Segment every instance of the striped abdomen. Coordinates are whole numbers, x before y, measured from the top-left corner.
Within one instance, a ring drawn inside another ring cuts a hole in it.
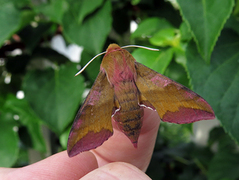
[[[121,82],[119,82],[115,87],[114,85],[115,93],[115,97],[116,101],[118,101],[120,107],[118,111],[114,114],[114,118],[115,120],[118,124],[118,126],[131,141],[136,148],[137,146],[137,142],[140,132],[142,126],[142,122],[144,113],[143,107],[139,106],[139,93],[135,84],[134,81],[130,80],[126,80]]]

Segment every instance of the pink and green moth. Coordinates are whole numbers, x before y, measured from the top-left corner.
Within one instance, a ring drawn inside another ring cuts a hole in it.
[[[201,120],[214,119],[215,117],[213,110],[209,104],[200,96],[186,87],[151,69],[136,61],[132,55],[127,50],[123,49],[116,44],[110,44],[106,51],[100,67],[100,71],[89,93],[77,114],[70,132],[68,140],[67,150],[70,157],[74,156],[81,152],[93,149],[103,144],[109,137],[113,135],[112,115],[119,128],[130,140],[135,148],[137,145],[138,139],[143,122],[144,108],[147,107],[156,110],[161,120],[166,122],[182,124],[186,123],[190,123]]]

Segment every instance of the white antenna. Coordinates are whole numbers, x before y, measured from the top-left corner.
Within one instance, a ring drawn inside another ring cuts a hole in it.
[[[76,76],[82,73],[87,66],[96,58],[101,55],[105,54],[106,52],[107,51],[100,53],[92,58],[77,74],[74,75]]]
[[[107,51],[100,53],[92,58],[80,71],[75,74],[75,76],[76,76],[82,73],[91,62],[96,58],[101,55],[105,54],[106,52]],[[151,48],[138,45],[126,45],[128,46],[124,46],[120,48],[125,48],[134,47],[141,48],[154,51],[159,51],[159,49]]]
[[[134,47],[141,48],[153,51],[159,51],[159,49],[151,48],[143,46],[137,45],[126,45],[128,46],[124,46],[120,48],[125,48]]]

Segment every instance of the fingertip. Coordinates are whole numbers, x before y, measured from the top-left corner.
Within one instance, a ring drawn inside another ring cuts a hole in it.
[[[99,167],[97,161],[95,157],[92,152],[87,151],[79,154],[73,157],[68,157],[68,154],[67,157],[65,160],[65,165],[62,166],[64,167],[59,167],[57,170],[59,173],[63,175],[65,173],[69,174],[68,175],[67,179],[72,179],[75,177],[82,177],[86,174]],[[59,176],[60,179],[63,179],[61,178],[63,177]],[[66,172],[61,172],[64,171]],[[65,167],[65,171],[64,169]]]
[[[113,162],[94,170],[83,177],[82,178],[81,180],[101,179],[108,180],[130,180],[134,179],[141,180],[150,180],[150,179],[146,174],[136,167],[131,164],[123,162]]]
[[[48,179],[55,180],[62,179],[66,180],[79,179],[91,171],[97,168],[98,164],[94,155],[90,152],[85,152],[71,158],[69,158],[66,151],[65,151],[58,153],[47,158],[34,164],[26,166],[25,167],[16,169],[9,174],[8,177],[12,177],[14,179]]]

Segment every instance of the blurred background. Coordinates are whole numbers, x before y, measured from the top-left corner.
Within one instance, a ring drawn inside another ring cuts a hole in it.
[[[166,180],[170,179],[183,180],[204,180],[208,179],[233,180],[239,179],[239,149],[237,144],[239,140],[239,34],[239,24],[238,20],[239,6],[238,0],[199,1],[195,0],[20,0],[0,0],[0,145],[0,167],[20,167],[33,163],[58,152],[66,149],[68,135],[76,113],[90,89],[98,73],[102,57],[98,57],[93,63],[89,65],[81,75],[74,77],[75,73],[97,54],[106,50],[110,43],[116,43],[121,46],[134,44],[161,49],[159,52],[133,48],[129,49],[137,61],[153,69],[190,88],[205,98],[214,109],[217,119],[197,122],[193,124],[180,125],[161,122],[152,160],[146,173],[153,179]]]

